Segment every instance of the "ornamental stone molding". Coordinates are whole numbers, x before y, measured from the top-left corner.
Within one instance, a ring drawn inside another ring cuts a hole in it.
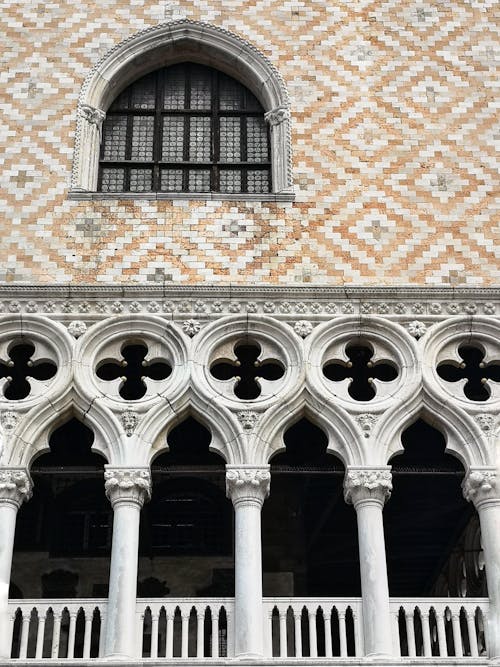
[[[488,434],[494,430],[495,422],[495,417],[491,414],[481,413],[474,416],[475,420],[481,429],[483,431]]]
[[[369,438],[372,430],[377,422],[378,418],[378,415],[367,413],[363,413],[356,416],[356,420],[360,426],[364,434],[364,438]]]
[[[344,481],[344,497],[346,502],[355,506],[359,503],[365,501],[375,501],[383,505],[390,498],[392,490],[392,476],[390,466],[381,466],[379,467],[350,467],[347,469]]]
[[[139,417],[137,413],[129,409],[124,411],[121,415],[121,421],[125,432],[128,438],[132,436],[139,422]]]
[[[79,106],[79,115],[86,121],[90,124],[95,125],[100,128],[106,116],[106,113],[100,109],[97,109],[89,105],[82,104],[84,105]]]
[[[16,427],[19,422],[19,417],[16,412],[8,410],[0,413],[0,425],[4,431],[10,434]]]
[[[68,325],[68,331],[74,338],[78,338],[84,334],[87,330],[87,326],[85,322],[81,320],[72,320]]]
[[[492,502],[496,504],[500,504],[500,490],[498,484],[498,474],[496,468],[492,467],[485,467],[481,468],[470,468],[462,484],[463,493],[466,500],[474,503],[477,509],[483,504]]]
[[[151,498],[152,483],[150,469],[145,467],[138,468],[105,466],[105,471],[104,475],[105,483],[105,492],[113,507],[120,502],[124,502],[136,504],[141,506]]]
[[[27,469],[23,468],[0,468],[0,503],[8,503],[14,505],[17,509],[21,506],[23,502],[27,501],[31,498],[33,486],[31,478]]]
[[[269,494],[271,477],[269,465],[261,466],[246,465],[240,466],[236,466],[226,465],[226,496],[231,499],[234,506],[241,503],[259,504],[261,506]]]
[[[239,411],[237,414],[238,419],[242,426],[245,431],[252,431],[254,428],[259,418],[259,413],[252,411]]]

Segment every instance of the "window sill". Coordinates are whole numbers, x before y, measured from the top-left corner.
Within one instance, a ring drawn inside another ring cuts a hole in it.
[[[290,192],[253,194],[243,193],[234,194],[209,192],[203,193],[174,193],[152,192],[144,193],[122,192],[111,193],[79,191],[70,191],[68,194],[68,200],[85,201],[124,200],[173,200],[196,201],[228,201],[251,202],[293,202],[295,199],[295,194]]]

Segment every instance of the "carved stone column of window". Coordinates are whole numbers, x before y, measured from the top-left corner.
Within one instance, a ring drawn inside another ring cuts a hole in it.
[[[392,491],[392,478],[389,466],[366,468],[348,467],[344,483],[344,494],[346,502],[354,504],[357,516],[363,617],[365,655],[370,656],[391,656],[393,649],[384,532],[383,521],[383,508]]]
[[[489,599],[488,627],[486,635],[489,656],[500,661],[500,486],[498,473],[494,467],[487,467],[483,468],[470,468],[463,484],[464,497],[469,501],[473,502],[478,512],[481,529],[481,539],[484,556]]]
[[[79,118],[79,130],[75,158],[79,163],[79,167],[77,172],[79,176],[78,182],[72,182],[72,190],[91,191],[97,190],[97,171],[99,156],[102,123],[106,115],[104,111],[92,107],[88,105],[81,105],[78,110]]]
[[[105,656],[113,658],[136,658],[139,650],[136,645],[137,639],[137,631],[135,627],[140,513],[144,502],[149,500],[151,495],[151,478],[149,468],[111,467],[106,466],[105,475],[105,490],[114,510],[112,545],[105,643]]]
[[[23,502],[29,500],[32,494],[32,482],[27,469],[23,468],[1,468],[0,473],[0,659],[10,658],[11,652],[12,624],[8,611],[8,598],[16,522],[17,512]]]
[[[289,151],[289,147],[290,143],[288,135],[290,131],[290,108],[285,106],[280,106],[265,113],[265,119],[270,128],[272,161],[272,170],[273,190],[276,192],[292,192],[291,161]]]
[[[251,465],[237,466],[226,465],[226,485],[227,495],[232,501],[235,512],[235,616],[234,633],[235,657],[244,658],[258,658],[263,656],[263,631],[262,580],[261,517],[261,511],[264,500],[269,495],[270,483],[269,465],[255,466]]]

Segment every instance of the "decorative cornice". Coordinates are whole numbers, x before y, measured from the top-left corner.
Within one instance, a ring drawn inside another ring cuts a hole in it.
[[[6,503],[14,505],[19,508],[23,502],[29,500],[32,495],[32,490],[33,486],[32,481],[27,469],[23,468],[0,468],[0,503]]]
[[[226,496],[231,499],[235,507],[240,503],[248,503],[262,505],[266,497],[269,495],[271,478],[269,465],[259,466],[248,465],[240,466],[234,466],[226,465]]]
[[[151,476],[149,468],[111,467],[107,466],[104,474],[105,482],[105,489],[106,495],[114,507],[116,503],[122,502],[133,503],[141,506],[151,498]]]
[[[344,497],[346,502],[355,506],[362,501],[375,500],[383,505],[390,497],[392,490],[392,478],[390,466],[380,466],[376,467],[350,467],[347,469],[344,481]]]
[[[482,504],[491,502],[500,503],[500,495],[498,487],[498,476],[495,467],[482,467],[480,468],[470,468],[462,484],[463,493],[466,500],[472,502],[478,509]]]

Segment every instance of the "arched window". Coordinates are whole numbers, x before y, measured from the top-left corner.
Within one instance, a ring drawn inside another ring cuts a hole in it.
[[[103,123],[98,188],[101,192],[127,192],[204,193],[208,192],[261,194],[272,191],[269,131],[261,104],[251,92],[235,79],[208,66],[186,62],[162,68],[141,78],[130,85],[111,104]]]

